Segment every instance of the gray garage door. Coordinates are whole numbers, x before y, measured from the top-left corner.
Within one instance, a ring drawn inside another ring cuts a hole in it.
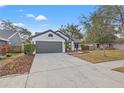
[[[36,53],[57,53],[62,52],[62,42],[55,42],[41,41],[37,41],[36,44]]]

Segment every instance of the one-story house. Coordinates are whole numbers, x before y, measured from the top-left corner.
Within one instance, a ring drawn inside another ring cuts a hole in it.
[[[4,53],[8,52],[8,40],[2,37],[0,37],[0,55],[4,54]]]
[[[83,45],[88,46],[88,49],[91,50],[103,49],[103,45],[102,45],[98,43],[95,43],[91,44],[85,44]],[[109,44],[104,44],[104,48],[107,49],[113,49],[113,43]]]
[[[22,44],[22,42],[19,32],[15,31],[5,30],[0,30],[0,37],[1,37],[8,41],[9,45],[16,46],[21,46]]]
[[[114,42],[107,44],[104,45],[105,49],[113,49],[124,50],[124,32],[119,33],[115,34],[116,39],[115,40]],[[90,43],[88,44],[84,44],[84,45],[89,47],[90,50],[103,49],[103,46],[101,44],[97,43],[92,43],[94,44]]]
[[[121,50],[124,50],[124,31],[116,34],[117,39],[115,41],[113,45],[113,48]]]
[[[57,32],[51,30],[47,30],[47,31],[41,33],[37,33],[37,34],[29,38],[34,42],[35,45],[36,43],[36,53],[55,53],[62,52],[66,52],[66,44],[67,42],[71,42],[71,50],[73,51],[75,50],[75,46],[77,47],[79,46],[74,45],[78,43],[76,42],[71,38],[63,33],[59,31],[55,31]]]
[[[16,31],[4,30],[0,30],[0,37],[2,37],[2,41],[0,42],[2,42],[6,41],[9,46],[8,49],[9,47],[9,52],[21,52],[23,48],[22,46],[23,44],[22,40],[20,36],[20,33]],[[1,43],[1,45],[3,44],[5,43]]]

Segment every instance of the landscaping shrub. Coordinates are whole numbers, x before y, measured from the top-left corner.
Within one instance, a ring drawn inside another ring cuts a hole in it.
[[[2,46],[0,46],[0,55],[5,55],[8,51],[8,46],[7,42],[4,42]]]
[[[71,43],[69,42],[67,43],[66,44],[66,48],[67,50],[71,50]]]
[[[12,53],[21,53],[22,51],[22,46],[9,46],[9,51],[7,52]]]
[[[81,47],[82,50],[89,50],[89,46],[86,46],[82,44]]]
[[[35,45],[30,43],[26,44],[24,46],[24,53],[27,54],[32,54],[33,53],[35,49]]]
[[[81,49],[84,50],[85,47],[82,43],[81,45]]]
[[[0,60],[4,59],[5,57],[0,55]]]
[[[2,60],[2,57],[0,55],[0,60]]]
[[[5,56],[7,57],[11,57],[13,55],[11,54],[10,53]]]

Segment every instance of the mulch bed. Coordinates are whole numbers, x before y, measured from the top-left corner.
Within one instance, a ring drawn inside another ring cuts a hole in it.
[[[25,55],[21,56],[13,60],[14,61],[2,62],[4,63],[0,65],[0,76],[4,76],[14,74],[23,74],[27,72],[29,73],[32,63],[33,63],[34,55]]]

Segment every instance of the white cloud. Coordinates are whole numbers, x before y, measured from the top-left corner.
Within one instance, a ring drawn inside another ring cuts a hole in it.
[[[25,10],[22,9],[20,9],[16,11],[20,12],[23,12]]]
[[[44,24],[40,26],[44,27],[49,27],[49,25],[47,24]]]
[[[5,7],[5,5],[0,5],[0,7]]]
[[[21,23],[12,23],[16,26],[20,26],[21,27],[25,26],[25,24]]]
[[[32,14],[26,14],[26,17],[33,18],[34,18],[36,17]]]
[[[46,17],[42,15],[39,15],[35,17],[35,20],[39,21],[46,20],[48,19]]]
[[[47,19],[44,15],[40,15],[36,16],[32,14],[26,14],[26,17],[30,18],[34,18],[36,21],[40,21],[47,20]]]

